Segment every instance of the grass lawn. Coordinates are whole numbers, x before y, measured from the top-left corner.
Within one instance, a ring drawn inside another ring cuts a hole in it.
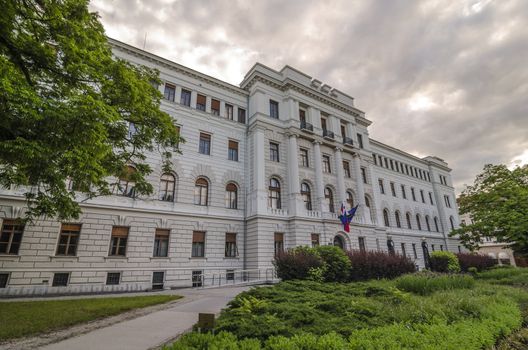
[[[10,302],[0,302],[0,342],[9,339],[38,334],[60,329],[84,322],[117,314],[134,309],[141,308],[180,299],[180,296],[170,295],[155,295],[151,296],[96,298],[65,300],[32,301]]]

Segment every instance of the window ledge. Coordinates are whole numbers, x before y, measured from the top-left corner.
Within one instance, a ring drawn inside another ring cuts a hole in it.
[[[8,254],[0,254],[0,261],[19,261],[20,259],[20,255]]]
[[[166,261],[169,261],[170,259],[170,257],[166,256],[167,257],[155,256],[154,257],[150,257],[150,260]]]
[[[202,260],[206,261],[209,259],[205,257],[189,257],[189,260]]]
[[[124,256],[107,256],[103,258],[106,260],[121,260],[128,261],[128,257]]]
[[[241,258],[237,256],[238,257],[224,257],[224,260],[238,260]]]
[[[58,255],[60,256],[50,256],[50,260],[52,261],[56,260],[57,261],[78,261],[79,259],[79,257],[77,256],[62,256]]]

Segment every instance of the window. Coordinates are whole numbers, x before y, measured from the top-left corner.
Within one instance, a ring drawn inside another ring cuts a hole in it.
[[[424,191],[422,190],[420,190],[420,192],[422,203],[425,203]]]
[[[416,244],[414,242],[412,245],[414,259],[417,259],[418,257],[416,248]]]
[[[129,232],[129,227],[113,226],[111,234],[111,242],[110,247],[109,256],[126,256],[127,239]]]
[[[301,123],[302,125],[302,123],[306,123],[306,111],[302,109],[299,109],[299,119]]]
[[[322,156],[323,168],[323,173],[331,173],[330,156],[326,155],[324,155]]]
[[[390,163],[391,170],[394,170],[394,164],[392,159],[391,158]]]
[[[211,139],[211,135],[203,133],[200,133],[199,146],[199,153],[206,155],[210,155]]]
[[[66,286],[68,285],[69,275],[69,273],[54,273],[52,284],[53,287],[57,287]]]
[[[362,179],[363,183],[367,184],[368,183],[366,173],[366,169],[365,167],[361,167],[361,171]]]
[[[80,234],[81,226],[80,224],[62,224],[57,248],[56,255],[69,256],[75,256],[78,244]]]
[[[230,140],[228,142],[228,160],[237,161],[238,161],[238,142]]]
[[[225,257],[237,257],[238,255],[237,243],[236,238],[236,233],[226,233],[225,240]]]
[[[180,100],[180,104],[185,106],[190,107],[191,99],[191,91],[183,89],[182,88]]]
[[[164,279],[165,273],[162,271],[155,271],[154,273],[153,271],[152,282],[152,289],[155,290],[160,290],[164,288]]]
[[[387,240],[388,253],[391,255],[395,255],[394,243],[392,239],[388,239],[390,240]]]
[[[434,221],[435,227],[436,232],[439,232],[439,228],[438,219],[437,217],[434,217]]]
[[[154,248],[153,255],[155,257],[167,257],[168,255],[168,246],[169,242],[170,230],[166,229],[156,229],[155,232]]]
[[[135,124],[136,123],[130,122],[128,124],[128,138],[131,139],[137,134],[138,130]]]
[[[445,176],[441,175],[439,175],[440,181],[440,183],[447,186],[447,180]]]
[[[135,168],[131,166],[127,166],[124,170],[118,181],[117,188],[118,194],[123,196],[130,197],[135,197],[135,183],[133,180],[136,172]]]
[[[363,141],[362,134],[359,134],[358,132],[357,136],[358,144],[361,149],[363,149],[364,148],[363,143]]]
[[[351,191],[347,191],[346,194],[346,201],[349,209],[353,208],[354,204],[353,195]]]
[[[429,192],[429,196],[430,204],[433,205],[434,205],[432,194],[432,192]]]
[[[440,245],[440,250],[443,251],[444,249],[443,250],[443,245]]]
[[[192,287],[201,287],[203,283],[202,284],[203,276],[203,272],[200,270],[193,270],[192,273]]]
[[[274,250],[275,256],[276,256],[284,252],[284,234],[282,233],[274,233]]]
[[[392,182],[390,182],[390,185],[392,196],[396,197],[396,195],[395,184]]]
[[[453,216],[450,216],[449,221],[450,219],[450,222],[451,230],[455,230],[455,224]]]
[[[384,186],[383,181],[382,179],[378,179],[379,186],[380,192],[381,194],[385,194]]]
[[[2,224],[2,228],[0,238],[0,254],[11,254],[16,255],[18,254],[25,225],[20,219],[4,219]]]
[[[325,198],[328,208],[329,212],[333,213],[335,212],[334,207],[333,194],[332,190],[328,187],[326,187],[324,191]]]
[[[327,129],[327,119],[322,117],[321,118],[321,127],[323,131],[323,134]]]
[[[311,236],[311,243],[312,247],[316,247],[320,245],[319,234],[312,233]]]
[[[281,201],[280,182],[276,179],[271,177],[270,181],[268,195],[268,207],[272,208],[273,209],[281,209]]]
[[[175,188],[175,176],[169,173],[166,173],[161,176],[160,184],[159,199],[159,200],[164,201],[173,202],[174,200]]]
[[[305,167],[309,167],[309,160],[308,151],[307,149],[303,149],[301,148],[300,150],[301,166]]]
[[[404,185],[401,185],[401,190],[403,199],[407,199],[406,193],[406,189]]]
[[[280,118],[279,117],[279,106],[278,102],[271,100],[269,101],[270,109],[270,117],[276,119]]]
[[[196,109],[198,110],[205,111],[206,109],[206,96],[199,94],[198,93],[197,98]]]
[[[429,216],[427,214],[425,217],[426,227],[428,231],[431,231],[430,220]]]
[[[233,270],[226,270],[226,281],[234,281],[235,279],[235,271]]]
[[[401,228],[401,222],[400,215],[399,211],[396,211],[395,214],[395,219],[397,228]]]
[[[244,124],[246,123],[246,110],[241,108],[238,108],[238,122]]]
[[[279,161],[279,144],[271,142],[270,143],[269,145],[270,149],[270,161],[280,162]]]
[[[408,229],[412,229],[412,226],[411,217],[410,213],[406,213],[406,217],[407,225]]]
[[[416,219],[418,230],[422,230],[420,217],[418,213],[416,216]]]
[[[237,186],[233,183],[228,183],[226,187],[225,202],[226,208],[233,209],[237,209]]]
[[[366,237],[358,237],[358,241],[359,249],[361,252],[365,252],[366,251],[365,238]]]
[[[8,273],[0,273],[0,288],[6,288],[8,283],[9,275]]]
[[[311,190],[308,184],[304,182],[302,183],[301,184],[301,194],[306,210],[312,210],[311,194]]]
[[[344,139],[346,136],[346,126],[345,124],[341,124],[340,126],[341,134],[342,138]]]
[[[220,101],[215,99],[212,99],[211,102],[211,113],[214,115],[219,116],[220,114]]]
[[[164,89],[164,99],[165,99],[169,101],[174,102],[175,98],[175,94],[176,88],[173,84],[166,83]]]
[[[384,224],[387,228],[388,227],[390,226],[389,215],[389,211],[386,209],[383,210]]]
[[[233,120],[233,106],[229,104],[225,104],[225,115],[226,119],[231,120]]]
[[[434,253],[435,249],[435,245],[433,244],[431,244],[431,249]]]
[[[451,208],[451,206],[450,199],[448,195],[444,195],[444,199],[446,207]]]
[[[347,161],[343,161],[343,165],[344,175],[345,177],[350,178],[351,176],[350,167],[350,163]]]
[[[121,273],[119,272],[108,272],[107,275],[106,281],[106,285],[119,285]]]
[[[405,243],[401,243],[401,252],[403,256],[406,256],[406,250]]]
[[[191,257],[204,257],[205,253],[205,232],[201,231],[193,231],[192,242],[192,248]]]
[[[413,201],[416,201],[416,198],[415,189],[411,187],[411,193]]]
[[[194,194],[194,204],[197,205],[207,206],[208,204],[208,182],[205,178],[200,178],[196,180]]]

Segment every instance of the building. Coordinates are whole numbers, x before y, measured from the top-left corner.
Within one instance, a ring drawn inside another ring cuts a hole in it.
[[[21,189],[11,188],[0,191],[0,214],[2,229],[0,264],[0,295],[103,292],[185,287],[200,284],[202,276],[218,274],[232,280],[235,271],[271,268],[274,253],[294,246],[335,244],[347,249],[377,249],[409,255],[419,266],[424,267],[424,253],[435,250],[460,251],[458,240],[448,237],[448,232],[458,226],[459,220],[448,164],[436,157],[419,158],[370,138],[368,128],[371,124],[350,96],[289,66],[277,71],[258,63],[252,67],[238,87],[117,41],[111,40],[115,56],[134,63],[157,68],[163,83],[159,88],[165,97],[160,107],[174,118],[186,142],[180,145],[182,154],[174,157],[174,167],[170,173],[162,173],[160,154],[152,153],[148,159],[154,170],[149,179],[158,190],[149,198],[135,198],[133,184],[122,178],[114,196],[100,197],[82,203],[83,216],[76,222],[61,222],[44,219],[22,228],[13,220],[24,215],[24,201]],[[343,231],[337,217],[342,202],[359,208],[349,235]]]

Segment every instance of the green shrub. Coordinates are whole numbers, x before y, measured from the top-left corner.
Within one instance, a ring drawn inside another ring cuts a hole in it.
[[[521,287],[528,287],[528,268],[504,267],[499,268],[493,268],[489,270],[481,272],[477,274],[476,278],[484,280],[490,283],[497,284],[507,285]]]
[[[457,257],[454,253],[446,251],[436,251],[431,253],[430,260],[431,270],[436,272],[449,273],[456,273],[460,272],[460,267],[459,262]]]
[[[307,279],[313,277],[313,274],[310,274],[310,270],[323,268],[324,263],[316,250],[308,247],[299,247],[289,250],[276,256],[273,263],[277,272],[277,276],[283,280],[302,279]]]
[[[466,289],[473,288],[475,281],[471,276],[459,275],[440,275],[432,273],[419,273],[421,274],[407,275],[397,278],[395,284],[398,289],[420,295],[428,295],[437,291],[457,289]]]
[[[315,249],[323,261],[325,266],[324,279],[327,282],[347,282],[350,268],[350,262],[346,254],[343,250],[338,247],[334,246],[319,246],[315,248]]]

